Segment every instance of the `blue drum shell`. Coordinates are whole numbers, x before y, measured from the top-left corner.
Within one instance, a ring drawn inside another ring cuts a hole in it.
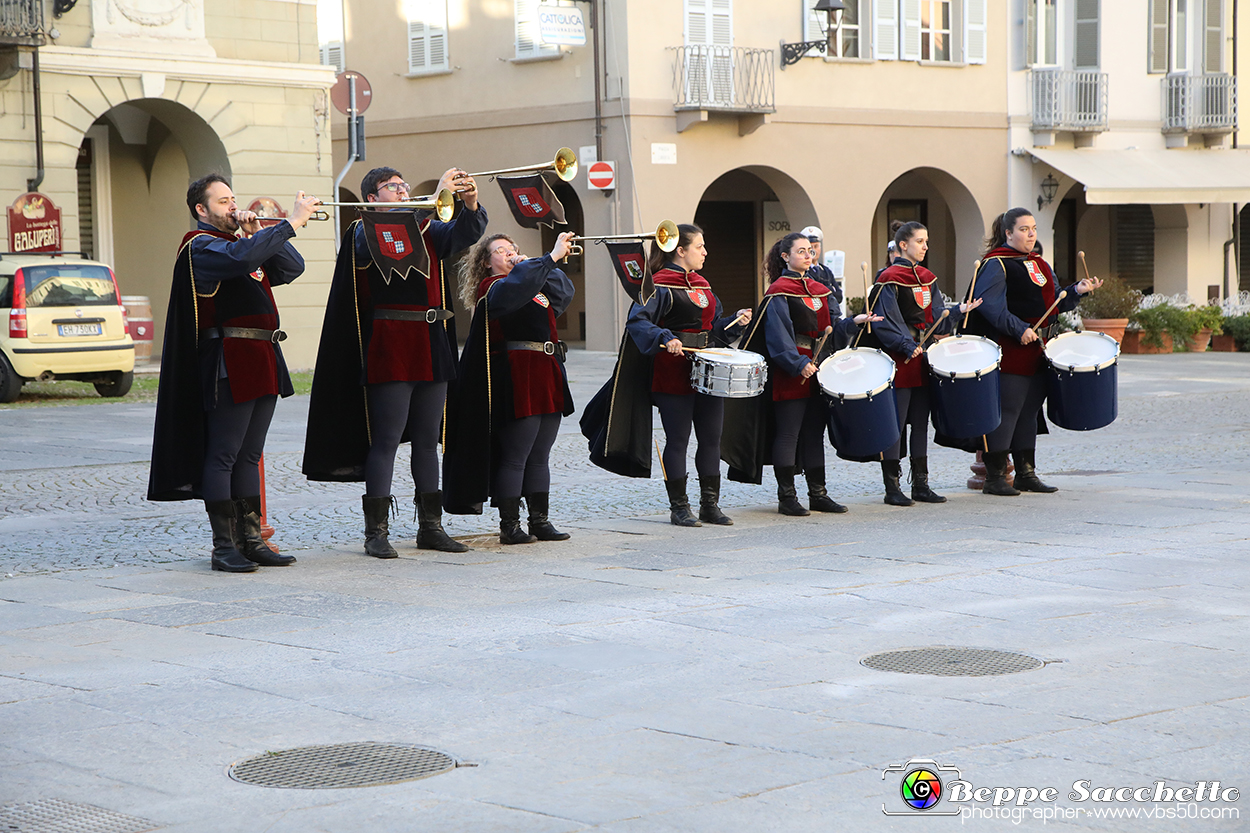
[[[995,369],[978,377],[952,378],[931,374],[929,381],[932,398],[931,408],[935,427],[939,433],[955,438],[963,439],[976,437],[993,432],[1001,422],[1001,405],[999,371]]]
[[[880,393],[868,398],[846,399],[840,400],[825,394],[830,407],[828,422],[830,438],[839,455],[848,458],[873,457],[891,447],[900,438],[895,391],[891,385]]]
[[[1113,364],[1100,370],[1081,372],[1057,369],[1052,364],[1048,368],[1048,396],[1047,413],[1051,422],[1064,429],[1076,431],[1096,430],[1112,423],[1118,416],[1118,364]]]

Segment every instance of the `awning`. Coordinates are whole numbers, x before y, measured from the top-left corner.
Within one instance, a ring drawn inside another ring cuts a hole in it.
[[[1250,151],[1225,149],[1195,150],[1123,150],[1030,148],[1029,153],[1085,186],[1087,203],[1094,204],[1250,203]]]

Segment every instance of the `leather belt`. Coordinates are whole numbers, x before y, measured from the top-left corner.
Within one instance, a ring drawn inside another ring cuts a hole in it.
[[[255,328],[229,327],[220,327],[203,332],[200,336],[201,340],[209,340],[217,338],[236,338],[266,341],[276,344],[287,339],[287,334],[280,329],[270,330]]]
[[[554,342],[550,341],[541,342],[537,341],[506,341],[505,346],[508,351],[518,350],[533,351],[556,356],[562,363],[567,353],[567,344],[561,341]]]
[[[709,333],[705,331],[701,332],[681,332],[675,333],[675,337],[681,342],[683,346],[692,348],[703,349],[707,347],[709,343]]]
[[[431,324],[453,318],[454,312],[440,308],[430,308],[425,310],[375,309],[373,313],[373,320],[386,320],[417,321]]]

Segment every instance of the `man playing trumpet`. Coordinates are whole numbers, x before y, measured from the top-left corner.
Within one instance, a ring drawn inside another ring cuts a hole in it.
[[[289,283],[302,274],[305,262],[289,242],[314,212],[318,199],[299,192],[289,218],[263,230],[254,211],[239,211],[229,183],[220,174],[210,174],[190,184],[186,201],[197,228],[185,236],[177,256],[166,323],[148,495],[154,501],[203,498],[213,532],[212,570],[252,572],[259,566],[284,566],[296,561],[269,548],[260,535],[260,459],[277,398],[294,393],[279,344],[284,339],[271,286]]]
[[[367,172],[360,186],[365,200],[381,209],[353,223],[344,237],[331,287],[314,376],[303,468],[309,480],[364,482],[365,552],[380,559],[398,556],[389,542],[388,514],[393,504],[391,487],[397,448],[404,439],[412,443],[411,466],[419,524],[417,547],[459,553],[468,549],[448,536],[441,525],[442,497],[439,487],[438,445],[449,381],[456,379],[457,345],[453,317],[453,295],[441,261],[477,242],[487,227],[487,212],[479,206],[474,177],[455,167],[442,175],[437,189],[457,191],[465,204],[457,219],[444,223],[408,206],[386,204],[410,202],[409,187],[397,170],[384,166]]]

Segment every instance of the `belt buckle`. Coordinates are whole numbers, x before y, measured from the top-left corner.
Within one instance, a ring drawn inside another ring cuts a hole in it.
[[[276,344],[286,339],[287,336],[285,332],[279,329],[276,329],[272,331],[270,338],[271,343]]]
[[[438,310],[433,308],[425,310],[425,322],[428,324],[432,324],[438,322]]]
[[[554,355],[555,351],[555,343],[548,341],[543,343],[542,350],[545,355]]]

